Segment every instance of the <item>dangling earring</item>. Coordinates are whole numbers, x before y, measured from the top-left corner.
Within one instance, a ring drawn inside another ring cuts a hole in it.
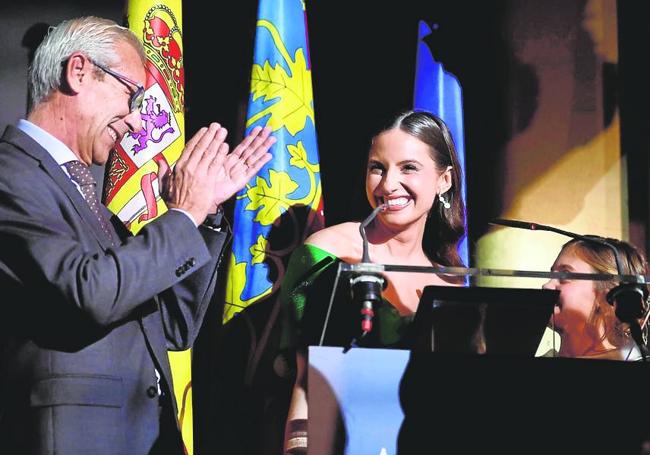
[[[443,194],[440,194],[438,195],[440,203],[442,204],[445,209],[450,209],[451,206],[449,202],[444,198]]]

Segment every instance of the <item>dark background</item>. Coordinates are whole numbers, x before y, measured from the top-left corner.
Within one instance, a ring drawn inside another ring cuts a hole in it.
[[[502,28],[514,3],[527,1],[542,11],[566,0],[500,0],[488,2],[457,1],[453,2],[404,0],[393,2],[356,1],[352,10],[348,2],[337,0],[307,2],[307,8],[315,111],[327,225],[363,217],[369,212],[363,189],[364,160],[372,134],[391,116],[412,106],[418,19],[439,26],[427,40],[435,58],[456,75],[463,86],[467,164],[466,172],[470,245],[487,230],[487,221],[501,212],[502,149],[517,127],[525,125],[526,116],[512,120],[510,105],[528,105],[534,110],[535,80],[526,67],[514,59],[513,38]],[[183,18],[186,83],[186,138],[211,121],[219,121],[229,129],[231,145],[239,140],[246,108],[257,4],[256,0],[216,2],[200,6],[194,2],[184,2]],[[650,132],[646,126],[650,98],[647,88],[647,75],[643,69],[648,38],[644,28],[650,7],[644,2],[618,0],[619,64],[608,77],[611,102],[619,106],[621,117],[622,151],[628,160],[631,240],[647,251],[645,228],[647,217],[647,147]],[[35,43],[43,25],[28,33],[35,24],[53,24],[73,16],[94,14],[122,21],[124,4],[118,0],[47,2],[43,0],[30,0],[18,3],[3,2],[0,8],[0,85],[0,128],[24,116],[26,101],[26,74],[30,40]],[[580,10],[584,0],[572,0]],[[517,81],[508,80],[517,74]]]
[[[464,96],[466,167],[470,246],[487,231],[487,221],[501,213],[502,150],[510,137],[527,123],[526,109],[517,109],[520,117],[512,120],[510,105],[535,106],[535,78],[512,54],[513,40],[502,28],[515,1],[359,1],[307,1],[307,5],[314,100],[326,221],[328,225],[364,217],[369,212],[363,188],[365,157],[372,134],[391,116],[412,106],[418,19],[439,25],[428,41],[435,58],[460,79]],[[183,13],[184,47],[186,79],[186,138],[211,121],[219,121],[230,130],[230,144],[237,143],[242,134],[253,51],[252,46],[257,4],[254,0],[199,2],[186,0]],[[268,396],[286,393],[286,382],[262,377],[251,387],[242,387],[240,379],[251,349],[247,331],[240,327],[226,334],[225,343],[220,343],[220,307],[214,304],[194,353],[195,453],[247,453],[236,449],[237,443],[246,448],[255,438],[272,446],[282,436],[277,434],[279,417],[260,430],[260,415],[283,413]],[[650,8],[645,1],[618,0],[619,64],[608,68],[608,103],[620,110],[622,153],[627,159],[630,239],[647,252],[648,193],[648,145],[650,141],[647,61],[648,34],[647,20]],[[27,33],[37,23],[55,24],[68,17],[93,14],[121,21],[123,4],[120,0],[82,0],[50,1],[32,0],[19,2],[2,1],[0,15],[0,129],[24,115],[26,99],[26,75],[29,43],[22,43]],[[583,0],[527,0],[544,11],[559,1],[574,1],[579,11]],[[265,429],[276,436],[259,436]],[[256,321],[263,321],[263,312]]]
[[[507,5],[472,5],[472,15],[467,14],[468,3],[459,2],[457,6],[435,2],[416,2],[407,0],[398,2],[355,2],[355,11],[351,11],[347,1],[308,2],[308,20],[315,110],[327,225],[365,217],[368,211],[363,185],[366,154],[372,134],[393,115],[412,106],[418,19],[441,24],[429,41],[435,57],[459,77],[464,90],[467,139],[466,138],[470,216],[476,218],[477,236],[488,213],[498,211],[484,195],[493,192],[494,171],[484,167],[499,150],[508,134],[504,129],[504,90],[508,48],[499,33],[499,23]],[[185,43],[203,42],[202,30],[211,29],[224,38],[214,40],[215,47],[185,46],[187,83],[188,131],[215,118],[237,129],[248,91],[255,10],[254,1],[235,4],[220,4],[217,15],[185,13]],[[240,18],[240,27],[219,30],[218,15]],[[482,188],[480,202],[473,202],[472,187]],[[224,46],[224,42],[237,42],[238,46]]]
[[[503,28],[513,4],[524,0],[477,2],[410,1],[388,2],[359,1],[352,12],[349,2],[334,1],[307,1],[308,20],[316,126],[318,137],[326,221],[328,225],[365,217],[369,212],[363,188],[365,157],[372,134],[393,115],[412,106],[418,20],[439,26],[427,40],[435,59],[444,63],[446,70],[455,74],[463,87],[465,124],[466,175],[470,246],[488,230],[487,222],[500,214],[503,148],[511,136],[526,127],[526,105],[531,116],[535,105],[535,77],[526,66],[515,59],[512,48],[516,44]],[[187,81],[188,134],[216,118],[239,135],[248,92],[256,1],[219,3],[214,9],[185,9],[185,43],[185,62]],[[645,230],[648,215],[647,148],[650,131],[645,126],[650,99],[647,92],[647,74],[642,69],[647,41],[644,22],[650,7],[642,2],[618,1],[619,65],[603,69],[607,83],[607,116],[618,106],[621,118],[622,153],[627,159],[629,178],[630,241],[647,250]],[[566,0],[528,0],[542,11]],[[573,0],[578,13],[585,1]],[[518,118],[512,118],[512,105],[517,105]]]

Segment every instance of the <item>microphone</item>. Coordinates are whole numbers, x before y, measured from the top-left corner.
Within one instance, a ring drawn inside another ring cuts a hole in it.
[[[643,317],[645,312],[644,303],[648,293],[640,287],[638,277],[636,282],[622,282],[610,290],[606,296],[607,302],[615,308],[615,315],[620,321],[629,324],[632,337],[639,347],[645,360],[645,352],[643,348],[642,333],[638,320]],[[599,244],[610,248],[614,255],[618,275],[624,275],[620,253],[617,247],[612,243],[603,238],[569,232],[550,226],[525,221],[496,218],[488,224],[524,229],[555,232],[572,238]]]
[[[370,271],[363,271],[355,274],[350,278],[351,292],[353,302],[359,302],[361,307],[361,334],[359,338],[363,338],[372,330],[374,313],[373,306],[381,301],[381,291],[385,288],[386,282],[384,277],[381,273]],[[368,242],[365,230],[366,226],[372,222],[379,212],[385,209],[385,205],[381,204],[373,210],[371,214],[364,220],[360,224],[359,229],[362,240],[363,251],[360,266],[371,263],[368,248]],[[357,339],[353,339],[345,352],[356,343]]]
[[[622,270],[622,265],[619,250],[611,243],[602,238],[586,235],[582,235],[550,226],[526,221],[515,220],[496,218],[489,222],[489,224],[538,231],[546,231],[553,232],[572,238],[583,240],[588,242],[597,243],[611,249],[614,255],[618,275],[623,275]]]
[[[384,210],[386,207],[385,203],[377,206],[365,220],[361,222],[359,228],[360,234],[362,238],[362,245],[363,249],[362,254],[362,263],[371,263],[369,256],[368,249],[368,243],[367,236],[365,230],[366,226],[372,222],[379,212]]]

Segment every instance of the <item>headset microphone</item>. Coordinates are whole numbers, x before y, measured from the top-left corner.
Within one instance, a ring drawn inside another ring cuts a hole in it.
[[[606,296],[607,302],[615,308],[615,315],[620,321],[628,324],[633,338],[645,359],[645,351],[643,347],[642,331],[638,321],[645,315],[645,303],[649,293],[638,276],[636,282],[622,282],[610,290]],[[525,221],[504,219],[493,219],[490,224],[522,229],[555,232],[572,238],[605,246],[613,251],[618,276],[624,275],[619,249],[611,242],[601,237],[582,235],[553,227]]]

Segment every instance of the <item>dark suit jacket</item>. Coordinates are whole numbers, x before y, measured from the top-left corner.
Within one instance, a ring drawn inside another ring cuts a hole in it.
[[[122,245],[112,248],[84,199],[53,158],[29,136],[10,126],[0,140],[0,320],[0,453],[115,454],[141,454],[153,452],[181,453],[181,438],[176,424],[164,433],[166,443],[160,448],[159,414],[171,421],[176,410],[167,351],[187,349],[195,339],[214,289],[218,262],[226,235],[195,226],[184,214],[171,210],[146,226],[136,237],[121,231]],[[165,398],[160,400],[156,392],[156,369],[161,373]]]

